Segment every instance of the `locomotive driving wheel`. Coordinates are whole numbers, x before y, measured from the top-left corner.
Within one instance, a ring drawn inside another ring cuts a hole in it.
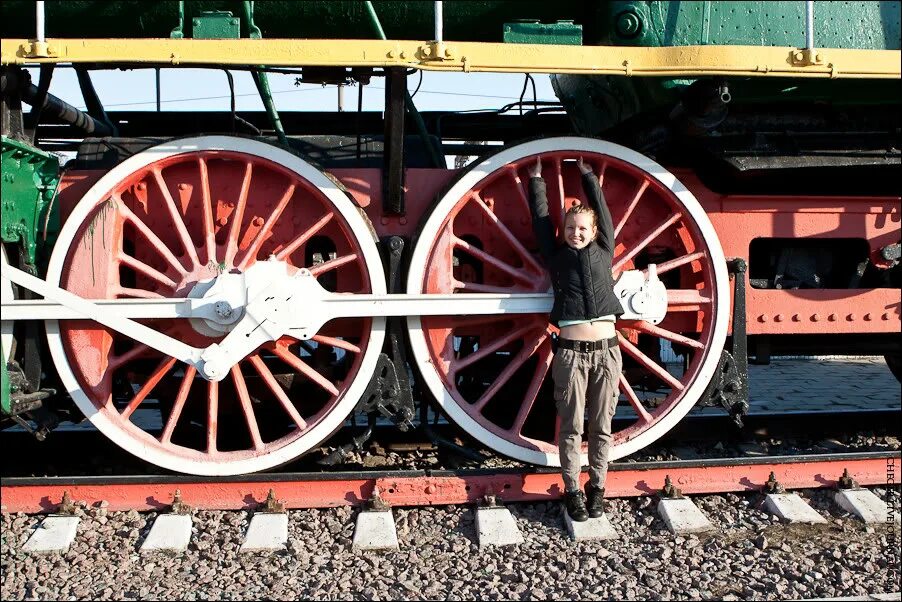
[[[134,155],[101,178],[79,202],[64,224],[49,264],[47,280],[85,298],[111,300],[203,298],[209,291],[229,285],[250,297],[252,277],[270,281],[299,271],[314,276],[325,289],[339,293],[385,293],[385,282],[371,224],[347,195],[327,176],[294,155],[266,143],[234,137],[210,136],[172,141]],[[160,352],[147,341],[137,340],[88,320],[48,320],[46,324],[50,349],[62,381],[77,405],[99,430],[126,450],[150,462],[175,471],[203,475],[224,475],[254,472],[283,464],[306,452],[336,430],[352,410],[370,379],[382,345],[385,319],[365,317],[333,320],[312,337],[279,336],[242,358],[218,379],[204,379],[198,368]],[[243,318],[240,307],[216,306],[226,313],[235,311],[235,319],[173,318],[140,319],[143,325],[199,349],[221,341]]]
[[[699,399],[717,368],[726,337],[729,312],[728,272],[716,234],[699,202],[674,176],[650,159],[622,146],[592,139],[569,137],[533,141],[508,148],[470,167],[438,201],[418,232],[408,277],[407,293],[451,293],[462,296],[475,293],[533,294],[550,290],[548,276],[538,256],[527,201],[528,169],[541,157],[552,219],[560,230],[566,209],[576,202],[585,202],[576,161],[581,155],[599,177],[614,219],[616,244],[612,267],[615,279],[628,270],[648,270],[651,263],[667,287],[667,315],[658,325],[646,320],[618,321],[617,329],[625,364],[610,459],[623,457],[650,444],[671,429]],[[427,385],[447,415],[480,442],[510,457],[541,465],[559,466],[556,417],[549,368],[552,358],[551,340],[556,331],[545,314],[461,316],[451,312],[446,316],[408,317],[412,352]]]

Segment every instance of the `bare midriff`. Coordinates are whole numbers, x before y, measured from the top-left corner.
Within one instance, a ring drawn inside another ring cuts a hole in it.
[[[562,327],[560,330],[560,337],[564,339],[584,341],[594,341],[611,338],[616,335],[615,322],[603,320],[593,321],[593,322]]]

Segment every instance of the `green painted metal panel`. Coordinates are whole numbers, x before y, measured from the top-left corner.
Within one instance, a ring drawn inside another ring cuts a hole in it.
[[[582,45],[582,26],[571,21],[561,21],[554,23],[522,22],[505,23],[503,39],[504,43],[547,44]]]
[[[0,135],[0,177],[2,184],[0,191],[0,202],[2,206],[0,217],[0,237],[5,242],[24,244],[29,263],[35,263],[39,231],[43,232],[45,220],[59,180],[59,161],[56,157],[22,142]],[[55,232],[59,229],[54,224],[48,224],[48,230]]]
[[[644,2],[632,0],[609,2],[605,20],[610,23],[609,37],[610,43],[643,46],[729,45],[780,46],[805,47],[806,1],[724,1]],[[815,47],[827,48],[901,49],[900,2],[855,2],[814,2]]]
[[[228,11],[217,11],[202,14],[192,19],[192,38],[197,39],[240,39],[241,22],[239,18],[234,16]]]
[[[179,4],[177,0],[149,1],[143,0],[92,1],[80,0],[46,0],[46,29],[48,37],[86,38],[167,37],[179,25]],[[465,2],[445,2],[443,7],[445,40],[502,42],[503,24],[520,19],[531,19],[546,22],[572,20],[578,23],[596,23],[601,12],[600,4],[575,0],[561,0],[552,3],[541,0],[469,0]],[[254,21],[265,38],[323,38],[372,39],[377,38],[366,12],[365,2],[358,0],[313,1],[267,0],[254,3]],[[375,0],[373,4],[389,39],[432,39],[434,32],[434,4],[430,1]],[[4,0],[0,5],[0,36],[32,38],[35,30],[35,10],[33,0]],[[231,0],[185,0],[186,36],[192,19],[208,11],[228,11],[237,16],[242,15],[242,2]],[[242,18],[241,37],[249,37],[246,24]]]

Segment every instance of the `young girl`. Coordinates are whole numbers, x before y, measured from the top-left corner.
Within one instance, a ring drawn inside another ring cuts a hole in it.
[[[615,329],[615,319],[624,312],[613,290],[612,263],[614,236],[612,219],[597,178],[580,156],[578,164],[588,205],[576,205],[566,212],[562,246],[556,243],[553,223],[549,217],[545,183],[541,175],[542,166],[540,158],[530,171],[529,198],[534,230],[553,285],[554,303],[550,318],[561,330],[552,366],[555,399],[560,420],[559,448],[568,514],[575,522],[602,516],[604,512],[603,501],[610,443],[612,439],[611,422],[616,409],[622,360]],[[585,497],[579,487],[581,438],[587,409],[588,413],[588,438],[589,478]]]

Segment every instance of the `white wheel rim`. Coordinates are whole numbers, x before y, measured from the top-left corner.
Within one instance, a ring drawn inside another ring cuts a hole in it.
[[[722,249],[714,229],[704,210],[694,196],[676,177],[654,161],[630,149],[610,142],[580,137],[557,137],[528,142],[504,150],[484,160],[461,177],[436,205],[420,232],[412,256],[407,283],[407,293],[421,293],[431,248],[448,214],[464,194],[489,175],[509,163],[533,154],[560,151],[590,152],[611,156],[633,165],[644,171],[672,192],[687,210],[708,246],[714,291],[712,336],[696,378],[687,389],[681,402],[647,429],[634,438],[610,447],[609,460],[616,460],[643,448],[667,433],[688,413],[705,390],[718,365],[727,334],[729,315],[729,278]],[[509,457],[539,465],[560,466],[559,455],[516,445],[494,434],[463,410],[447,389],[432,364],[432,360],[420,317],[409,317],[407,321],[413,356],[429,389],[443,410],[470,435],[485,445]],[[587,455],[583,453],[582,464],[588,464]]]
[[[369,381],[379,357],[385,334],[385,318],[373,318],[368,342],[355,379],[329,414],[300,438],[266,455],[240,459],[230,462],[211,462],[161,451],[152,444],[154,440],[148,434],[146,444],[126,431],[97,409],[80,387],[67,359],[60,333],[58,320],[46,321],[49,348],[63,384],[75,403],[96,428],[122,448],[147,461],[170,470],[201,475],[220,476],[255,472],[281,465],[296,458],[320,443],[339,428],[353,410]],[[267,159],[295,173],[320,189],[346,221],[357,238],[366,266],[377,268],[368,271],[372,293],[385,294],[386,286],[378,250],[369,226],[348,196],[326,175],[291,153],[259,141],[227,136],[204,136],[173,141],[142,151],[118,165],[105,175],[85,194],[63,226],[49,263],[47,277],[48,282],[59,284],[63,265],[78,228],[98,203],[108,195],[110,190],[128,175],[154,162],[176,155],[195,151],[218,150],[239,152]]]

